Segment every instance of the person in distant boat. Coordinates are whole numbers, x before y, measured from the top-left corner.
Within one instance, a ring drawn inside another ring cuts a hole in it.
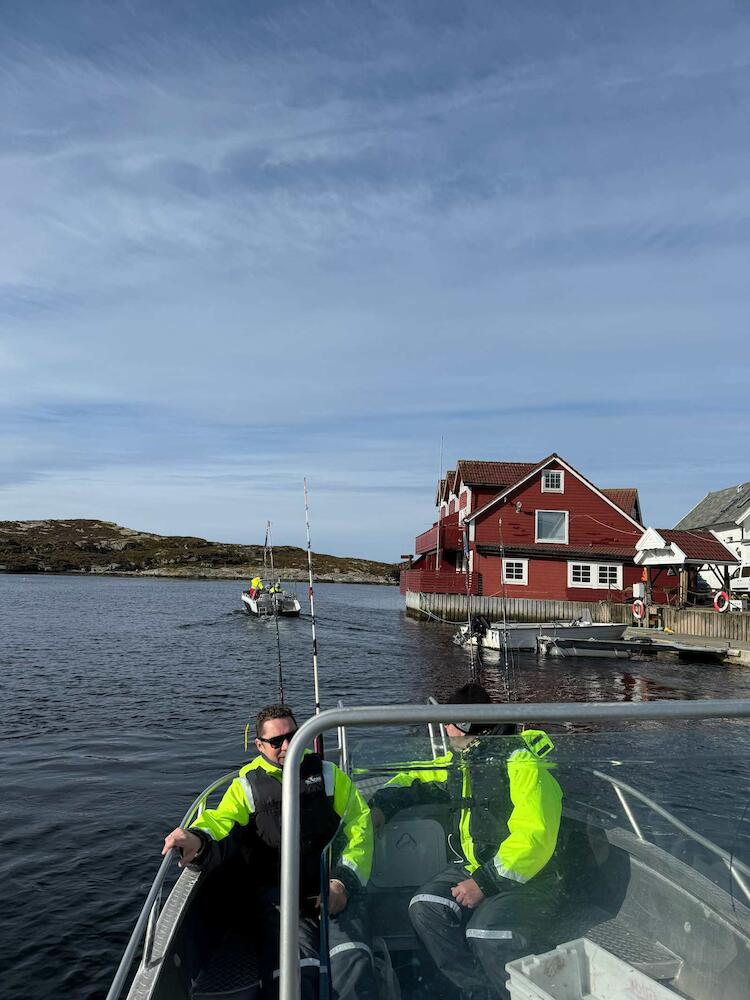
[[[300,937],[302,1000],[314,1000],[318,997],[320,892],[320,856],[328,844],[333,841],[333,861],[326,891],[330,918],[328,930],[333,1000],[376,1000],[375,982],[369,938],[361,896],[370,875],[373,852],[373,834],[369,808],[347,775],[332,763],[306,749],[301,766]],[[181,852],[180,867],[191,864],[206,870],[239,853],[248,866],[259,927],[263,1000],[278,995],[281,832],[281,800],[284,760],[298,725],[291,710],[286,705],[268,705],[257,715],[255,744],[259,755],[242,767],[215,809],[206,809],[187,831],[178,827],[165,838],[163,854],[172,848]]]
[[[531,939],[555,912],[558,874],[550,862],[556,847],[561,817],[562,793],[546,759],[554,744],[541,729],[517,733],[515,726],[475,725],[458,721],[445,727],[453,749],[447,755],[398,774],[374,795],[370,805],[376,830],[404,808],[423,801],[447,807],[447,853],[453,862],[414,894],[408,908],[413,928],[440,971],[468,997],[504,996],[505,963],[526,953]],[[447,701],[451,704],[486,704],[492,701],[482,685],[470,683],[455,691]],[[510,740],[497,740],[496,736],[511,736]]]
[[[250,597],[253,598],[263,591],[264,587],[262,580],[258,575],[251,580],[250,587]]]
[[[274,594],[281,593],[282,591],[281,581],[277,580],[269,589],[269,593]]]

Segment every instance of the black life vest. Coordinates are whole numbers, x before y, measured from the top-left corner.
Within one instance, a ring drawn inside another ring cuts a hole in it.
[[[330,796],[326,793],[323,770],[323,762],[317,754],[309,753],[304,756],[300,771],[300,812],[301,834],[300,861],[300,897],[316,896],[320,890],[320,858],[323,851],[333,838],[339,826],[340,818],[333,808],[333,788]],[[281,816],[282,782],[262,768],[253,768],[244,774],[253,792],[254,808],[245,831],[243,851],[255,877],[262,886],[278,886],[280,882],[281,852]]]

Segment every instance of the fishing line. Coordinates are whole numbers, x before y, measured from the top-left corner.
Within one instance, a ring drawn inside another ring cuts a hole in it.
[[[271,522],[267,521],[266,536],[264,546],[264,569],[266,562],[266,551],[269,555],[271,576],[271,595],[273,606],[277,649],[278,667],[278,682],[279,702],[285,705],[284,687],[279,627],[278,618],[278,605],[277,596],[273,589],[276,585],[271,534]]]

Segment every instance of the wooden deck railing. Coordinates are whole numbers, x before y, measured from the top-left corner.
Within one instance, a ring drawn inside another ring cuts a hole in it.
[[[409,570],[401,573],[400,582],[401,594],[409,591],[421,593],[448,594],[469,594],[476,596],[481,594],[481,574],[476,573],[467,575],[459,572],[434,571],[424,570]]]

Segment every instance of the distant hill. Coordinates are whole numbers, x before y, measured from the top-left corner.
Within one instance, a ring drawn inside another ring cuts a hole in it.
[[[262,571],[264,546],[215,543],[198,537],[157,535],[122,527],[112,522],[84,519],[32,521],[0,521],[0,573],[79,573],[204,578],[248,579]],[[367,583],[397,583],[399,565],[348,557],[313,554],[314,579],[321,581]],[[302,547],[274,546],[274,560],[277,574],[286,580],[307,580],[307,553]]]

